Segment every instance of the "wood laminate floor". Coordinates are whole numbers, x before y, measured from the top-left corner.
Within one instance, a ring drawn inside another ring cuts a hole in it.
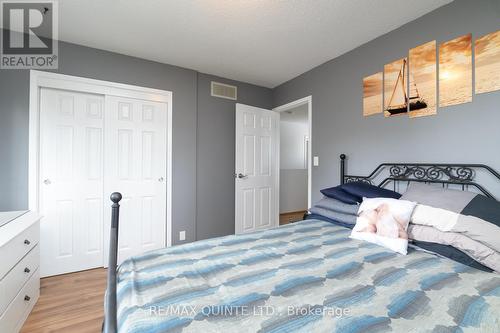
[[[303,220],[304,214],[308,211],[296,211],[298,212],[294,212],[284,213],[280,214],[280,225],[284,225],[286,224],[295,222]]]
[[[106,269],[102,268],[41,279],[40,297],[32,312],[23,327],[21,333],[55,332],[76,333],[81,333],[100,332],[103,318],[103,310],[104,294],[106,286]]]

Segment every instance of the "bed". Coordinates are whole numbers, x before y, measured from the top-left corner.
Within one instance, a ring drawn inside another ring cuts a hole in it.
[[[249,234],[235,235],[196,242],[146,253],[123,262],[118,269],[109,269],[106,299],[106,316],[103,328],[105,332],[365,332],[500,332],[500,275],[486,272],[422,251],[411,249],[406,257],[373,244],[348,238],[351,230],[327,221],[310,219],[277,228]],[[110,251],[110,267],[116,267],[116,250],[120,194],[112,194],[113,212]],[[434,178],[431,182],[453,183],[464,187],[471,186],[492,196],[469,176],[465,179]],[[481,165],[430,165],[450,172],[458,167],[470,169],[486,167]],[[347,181],[371,178],[346,175],[344,155],[341,159],[341,181]],[[382,182],[411,181],[414,173],[390,177]],[[430,181],[422,177],[413,181]]]

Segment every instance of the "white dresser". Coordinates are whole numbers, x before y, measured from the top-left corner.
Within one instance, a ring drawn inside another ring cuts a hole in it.
[[[39,276],[39,224],[40,216],[35,213],[29,212],[0,212],[0,332],[5,333],[18,332],[34,306],[39,296],[40,281]]]

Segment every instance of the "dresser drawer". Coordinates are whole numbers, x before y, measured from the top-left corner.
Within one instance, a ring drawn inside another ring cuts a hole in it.
[[[39,222],[36,222],[18,235],[6,244],[0,248],[0,258],[3,258],[0,262],[0,279],[3,279],[8,272],[32,249],[38,244],[39,240]]]
[[[40,282],[39,277],[39,272],[37,269],[28,281],[15,297],[6,310],[0,317],[0,332],[5,333],[17,332],[33,307],[37,300],[39,295]]]
[[[3,295],[0,299],[0,314],[3,313],[8,306],[10,302],[14,299],[16,295],[29,278],[31,277],[38,268],[39,264],[39,246],[37,245],[10,271],[7,274],[0,282],[0,295]]]

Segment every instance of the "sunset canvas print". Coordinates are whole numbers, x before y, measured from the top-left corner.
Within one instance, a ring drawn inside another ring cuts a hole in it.
[[[471,56],[472,48],[471,41],[472,43],[471,33],[441,44],[439,48],[439,106],[442,107],[470,102],[472,101],[472,61]]]
[[[475,90],[476,94],[489,92],[497,90],[500,90],[500,30],[484,36],[475,41]]]
[[[384,73],[381,72],[368,76],[363,79],[363,115],[366,116],[382,113],[383,109],[382,93],[383,91],[383,74]]]
[[[385,117],[389,117],[397,115],[406,114],[408,111],[407,84],[407,58],[403,58],[388,64],[384,65],[384,113]]]
[[[436,68],[437,64],[436,53],[436,41],[432,41],[414,48],[409,51],[409,116],[413,118],[431,115],[435,115],[437,112],[436,103],[437,105],[437,77]]]

